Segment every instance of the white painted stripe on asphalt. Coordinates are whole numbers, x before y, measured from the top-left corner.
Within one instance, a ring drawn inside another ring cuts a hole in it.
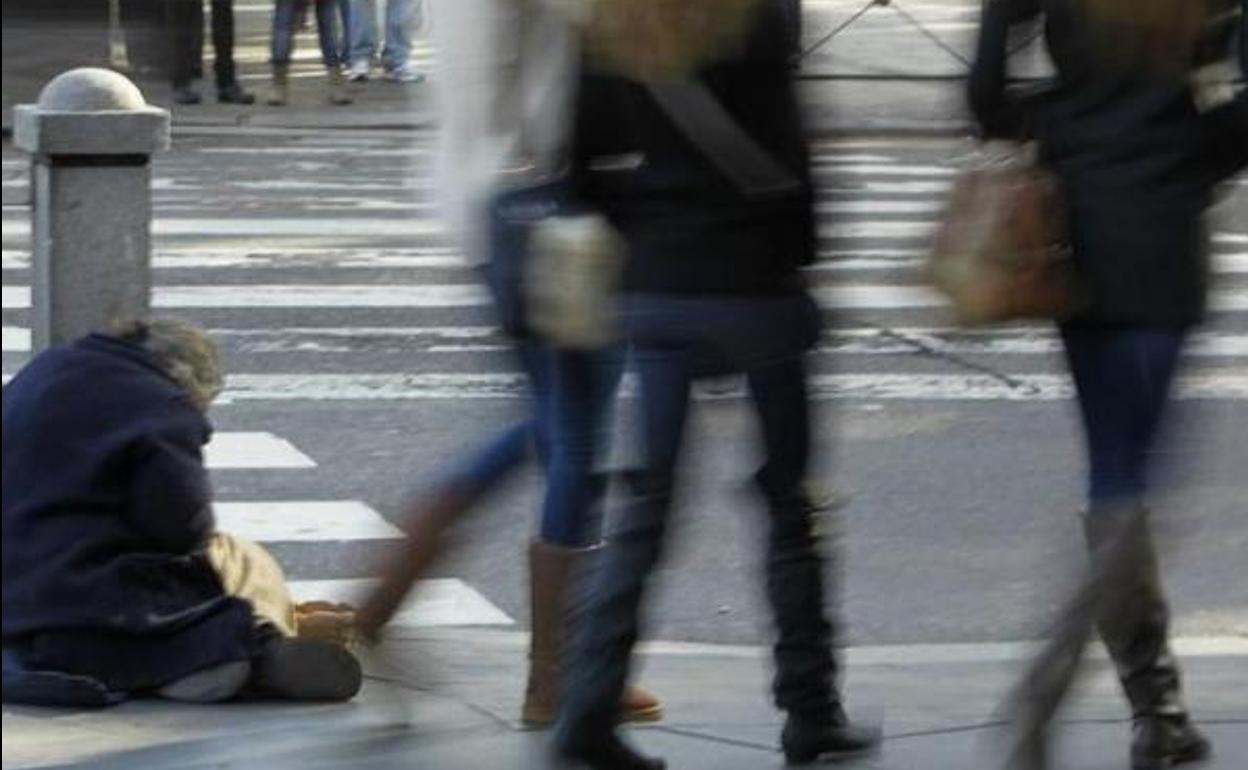
[[[392,629],[468,626],[514,626],[515,621],[471,586],[459,579],[445,578],[418,581],[389,624]],[[362,599],[379,581],[372,579],[342,579],[291,581],[288,585],[295,602],[322,600],[347,603],[358,606]]]
[[[219,470],[234,469],[287,469],[316,467],[316,463],[288,441],[267,432],[232,432],[222,431],[214,433],[211,441],[205,448],[205,463],[210,468]]]
[[[830,185],[821,187],[819,193],[865,193],[899,195],[926,194],[942,194],[947,192],[953,187],[950,182],[917,181],[897,182],[857,181],[843,185],[832,179]]]
[[[313,147],[289,144],[282,144],[281,146],[263,147],[205,147],[193,148],[191,152],[204,155],[228,155],[279,156],[302,155],[350,157],[352,159],[372,157],[412,157],[432,154],[432,150],[426,147],[394,148],[339,147]]]
[[[365,503],[357,501],[281,501],[277,502],[218,502],[214,506],[219,529],[258,542],[303,542],[381,540],[402,539],[404,534]]]
[[[234,249],[214,248],[198,252],[165,251],[153,258],[153,268],[160,269],[271,269],[314,267],[340,269],[471,269],[469,262],[453,248],[443,246],[416,248],[374,249],[336,248],[313,249],[301,248],[276,249],[240,246]],[[847,272],[909,267],[919,264],[928,253],[926,249],[833,249],[821,251],[811,269]],[[1213,254],[1213,273],[1218,274],[1248,274],[1248,251]],[[3,268],[10,270],[29,269],[29,252],[7,248],[2,254]]]
[[[929,165],[873,164],[861,164],[833,162],[829,163],[813,163],[813,171],[858,176],[907,177],[953,177],[961,173],[959,169],[947,166]]]
[[[1212,235],[1214,244],[1248,245],[1248,234],[1231,232],[1217,232]]]
[[[166,286],[155,289],[152,304],[158,308],[351,308],[360,307],[383,308],[461,308],[487,305],[490,301],[489,293],[480,284],[316,285],[293,285]],[[943,307],[946,303],[936,291],[922,286],[848,285],[818,288],[814,293],[824,306],[847,309],[882,309]],[[24,286],[5,286],[2,291],[3,309],[26,309],[30,307],[30,289]]]
[[[220,403],[227,404],[248,401],[310,400],[315,401],[458,400],[515,398],[527,396],[525,379],[520,374],[378,373],[374,374],[240,374],[230,377]],[[910,374],[861,374],[816,375],[810,378],[811,395],[818,400],[1010,401],[1051,401],[1068,399],[1074,393],[1068,376],[1053,374],[1009,374],[1007,379],[990,375]],[[1180,377],[1176,397],[1191,400],[1248,400],[1248,367],[1239,366]],[[701,392],[700,399],[739,398],[745,393],[739,385],[718,386]],[[634,389],[630,377],[623,392],[630,396]]]
[[[153,220],[152,233],[157,236],[194,236],[209,237],[232,236],[275,237],[279,236],[310,237],[340,236],[367,237],[424,237],[442,235],[446,232],[437,219],[345,217],[325,218],[239,218],[226,219],[206,218],[157,218]],[[3,221],[3,237],[8,238],[30,238],[29,217],[13,218],[6,217]]]
[[[3,326],[2,333],[2,348],[3,352],[27,352],[31,350],[32,342],[31,330],[24,328],[7,326]]]
[[[943,201],[933,200],[887,200],[859,199],[817,203],[815,207],[817,213],[826,214],[854,214],[858,215],[893,214],[924,214],[939,213],[945,210],[946,205]]]
[[[158,286],[153,295],[153,307],[167,309],[256,308],[462,308],[485,306],[490,302],[489,294],[480,284],[312,285],[301,284],[279,285]],[[948,303],[937,290],[924,286],[868,285],[819,286],[812,292],[823,307],[834,309],[920,309],[945,307]],[[1213,310],[1236,312],[1248,310],[1248,291],[1227,290],[1211,292],[1210,306]],[[31,300],[29,286],[4,286],[2,292],[3,310],[29,309]]]
[[[346,353],[371,351],[383,340],[396,340],[408,346],[424,340],[424,351],[432,353],[490,353],[508,350],[510,346],[498,328],[487,326],[400,326],[390,327],[349,326],[345,327],[273,327],[257,329],[208,329],[210,334],[222,341],[234,340],[240,351],[247,353]],[[816,352],[835,355],[903,355],[913,353],[920,347],[930,351],[955,355],[1047,355],[1061,352],[1058,336],[1046,327],[1030,327],[1002,330],[972,330],[949,327],[899,327],[886,332],[875,328],[832,329],[827,331]],[[1186,355],[1202,358],[1248,357],[1248,334],[1196,333],[1189,338],[1184,350]],[[5,352],[29,352],[29,332],[18,327],[4,327],[6,343]]]

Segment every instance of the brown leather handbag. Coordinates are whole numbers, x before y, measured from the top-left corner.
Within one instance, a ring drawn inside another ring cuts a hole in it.
[[[1070,314],[1077,306],[1078,282],[1071,255],[1058,182],[1054,175],[1036,163],[1023,147],[1012,147],[1003,155],[999,152],[964,172],[955,182],[927,264],[927,278],[949,298],[956,321],[967,326],[1029,318],[1059,319]]]

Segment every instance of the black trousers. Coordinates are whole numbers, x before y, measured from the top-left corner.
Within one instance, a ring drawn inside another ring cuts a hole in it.
[[[167,0],[166,9],[171,48],[170,55],[171,82],[175,88],[187,87],[192,80],[203,75],[203,51],[205,18],[202,0]],[[234,25],[233,0],[211,0],[211,26],[216,84],[219,89],[234,84],[236,77],[234,54]]]

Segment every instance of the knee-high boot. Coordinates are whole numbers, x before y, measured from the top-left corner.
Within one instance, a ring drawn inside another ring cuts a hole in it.
[[[1084,528],[1093,562],[1103,564],[1107,582],[1096,618],[1096,628],[1110,654],[1131,707],[1134,726],[1131,754],[1132,766],[1138,770],[1161,770],[1175,764],[1204,758],[1210,751],[1208,741],[1191,725],[1182,697],[1180,671],[1168,645],[1169,613],[1147,512],[1139,506],[1094,508],[1084,519]]]

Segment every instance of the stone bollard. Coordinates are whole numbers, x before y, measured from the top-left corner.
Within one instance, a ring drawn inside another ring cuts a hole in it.
[[[170,113],[148,105],[138,88],[124,76],[105,69],[80,68],[58,75],[43,88],[36,105],[17,105],[14,116],[14,145],[32,154],[32,284],[31,307],[32,345],[34,351],[77,338],[118,318],[143,318],[149,314],[151,289],[150,258],[151,186],[149,161],[152,153],[169,147]]]

